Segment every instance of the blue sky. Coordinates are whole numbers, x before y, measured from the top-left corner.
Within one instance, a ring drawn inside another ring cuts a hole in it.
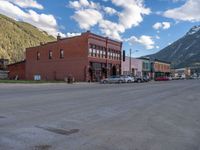
[[[8,16],[14,19],[27,22],[55,36],[59,33],[63,36],[71,36],[78,35],[82,32],[89,30],[95,33],[118,40],[123,41],[123,49],[128,52],[131,47],[132,51],[138,50],[131,55],[137,57],[154,53],[160,50],[181,37],[194,25],[199,25],[200,19],[200,0],[56,0],[0,0],[0,13]]]

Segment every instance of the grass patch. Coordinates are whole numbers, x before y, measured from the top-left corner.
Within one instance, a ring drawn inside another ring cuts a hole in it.
[[[25,84],[36,84],[41,83],[39,84],[44,83],[64,83],[64,81],[42,81],[44,80],[40,81],[28,80],[0,80],[0,83],[14,83],[18,84],[16,83]]]

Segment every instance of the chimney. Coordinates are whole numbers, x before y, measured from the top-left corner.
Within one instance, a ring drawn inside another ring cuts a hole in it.
[[[60,34],[58,33],[57,37],[57,41],[59,41],[61,38]]]

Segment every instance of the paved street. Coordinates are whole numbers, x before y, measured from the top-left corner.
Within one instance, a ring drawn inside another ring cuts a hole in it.
[[[200,150],[200,80],[189,80],[187,81],[178,81],[126,84],[109,84],[105,85],[95,84],[87,84],[83,83],[71,85],[63,84],[36,84],[30,85],[26,84],[22,85],[16,84],[0,84],[0,150]]]

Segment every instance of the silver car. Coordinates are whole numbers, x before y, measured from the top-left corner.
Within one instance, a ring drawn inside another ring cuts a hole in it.
[[[108,83],[124,83],[125,81],[123,77],[121,76],[110,76],[109,78],[103,79],[102,78],[101,83],[105,83],[103,84]]]
[[[135,77],[127,76],[122,76],[123,79],[125,83],[133,83],[135,81],[134,78]]]

